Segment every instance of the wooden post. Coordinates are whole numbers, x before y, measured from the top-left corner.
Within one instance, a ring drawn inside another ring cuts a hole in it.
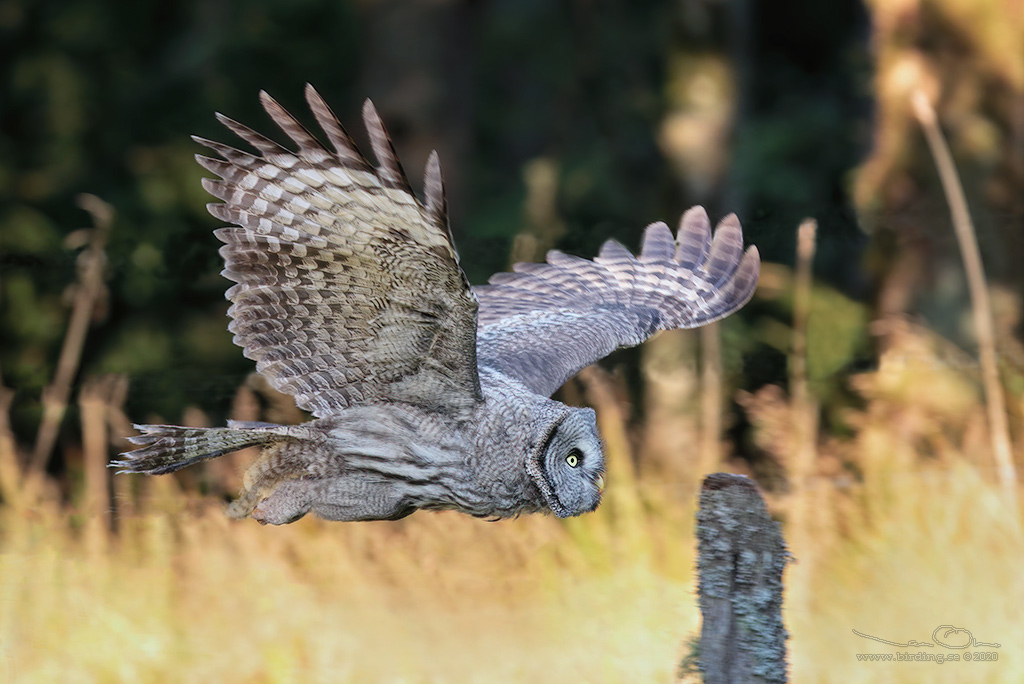
[[[699,660],[705,684],[777,684],[787,682],[786,645],[787,633],[783,625],[781,613],[783,594],[782,574],[789,557],[778,523],[769,518],[763,499],[753,482],[746,476],[716,473],[704,479],[697,516],[699,600],[703,618]]]

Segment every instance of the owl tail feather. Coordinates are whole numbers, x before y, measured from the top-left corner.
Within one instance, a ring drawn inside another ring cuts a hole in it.
[[[287,439],[281,432],[281,427],[262,424],[260,427],[192,428],[164,425],[133,425],[142,434],[129,438],[130,442],[141,447],[121,455],[122,459],[111,462],[110,467],[120,468],[119,472],[162,474],[172,472],[201,461],[210,459],[251,446],[266,444]]]

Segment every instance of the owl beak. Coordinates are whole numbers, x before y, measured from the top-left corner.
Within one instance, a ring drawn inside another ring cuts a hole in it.
[[[603,493],[605,486],[605,479],[603,474],[599,474],[596,479],[594,483],[599,493]]]

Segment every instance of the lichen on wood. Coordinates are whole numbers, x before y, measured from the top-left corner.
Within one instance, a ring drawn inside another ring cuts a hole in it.
[[[717,473],[708,476],[703,483],[697,517],[699,598],[703,619],[700,648],[700,662],[706,684],[742,682],[779,683],[787,681],[786,642],[788,635],[782,622],[783,570],[790,557],[777,522],[770,519],[761,495],[752,481],[745,476]]]

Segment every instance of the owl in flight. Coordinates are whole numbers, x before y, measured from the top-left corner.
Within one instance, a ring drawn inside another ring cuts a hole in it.
[[[474,289],[460,268],[449,225],[441,172],[436,151],[426,163],[424,200],[414,195],[376,110],[368,100],[362,113],[377,166],[368,163],[320,95],[308,85],[305,98],[331,146],[324,146],[270,96],[261,92],[262,106],[299,149],[295,152],[222,115],[217,119],[259,152],[254,155],[214,141],[194,137],[221,159],[197,155],[198,162],[221,180],[203,179],[204,188],[224,203],[209,204],[209,212],[229,225],[216,231],[226,265],[223,275],[236,283],[227,292],[233,338],[269,382],[316,418],[300,425],[231,422],[226,429],[141,425],[132,450],[112,464],[123,471],[160,474],[257,444],[263,452],[246,473],[244,490],[227,511],[233,517],[251,516],[262,523],[287,524],[311,511],[328,520],[395,520],[421,509],[455,509],[475,516],[495,519],[542,511],[564,518],[595,510],[604,485],[604,456],[593,410],[554,402],[549,396],[577,372],[618,348],[638,345],[657,331],[701,326],[725,317],[749,301],[757,283],[760,257],[753,246],[744,253],[740,224],[733,214],[720,221],[713,237],[706,212],[697,206],[684,213],[675,237],[663,222],[646,227],[638,259],[617,242],[607,241],[594,261],[549,251],[546,263],[521,263]]]

